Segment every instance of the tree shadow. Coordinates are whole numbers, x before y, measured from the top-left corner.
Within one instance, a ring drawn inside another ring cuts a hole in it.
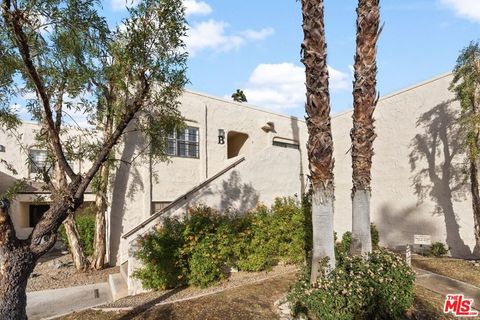
[[[240,212],[246,212],[251,209],[257,205],[259,199],[259,195],[258,193],[251,184],[243,183],[239,174],[237,171],[232,171],[229,176],[228,180],[222,181],[222,190],[220,204],[220,210],[237,210]]]
[[[130,133],[125,135],[122,145],[122,149],[120,155],[121,160],[115,170],[110,186],[112,196],[110,206],[110,263],[116,263],[116,261],[120,246],[120,239],[124,229],[123,219],[125,214],[126,204],[126,199],[134,200],[135,195],[139,190],[143,190],[143,185],[140,172],[137,165],[131,163],[133,159],[135,152],[138,148],[140,136],[138,133]],[[141,213],[140,217],[144,216]]]
[[[388,245],[391,244],[398,244],[403,242],[405,238],[409,239],[413,239],[415,234],[434,234],[436,230],[435,226],[430,223],[427,218],[419,218],[419,215],[417,214],[418,206],[414,205],[396,211],[387,204],[383,204],[380,208],[379,220],[376,222],[380,235],[381,240]],[[403,251],[408,243],[406,243],[390,248]],[[391,226],[397,226],[394,228]]]
[[[302,147],[300,144],[300,136],[298,122],[298,118],[292,116],[291,118],[290,116],[291,126],[293,135],[293,139],[299,143],[299,156],[300,170],[299,175],[301,190],[300,188],[301,195],[300,199],[305,193],[306,189],[305,176],[303,167],[302,154]]]
[[[181,291],[185,289],[185,287],[179,287],[181,288],[176,288],[168,291],[163,294],[160,296],[142,304],[136,307],[118,319],[119,320],[128,320],[141,315],[145,312],[154,307],[158,304],[164,301],[170,297]]]
[[[214,184],[206,187],[198,192],[189,199],[185,198],[181,205],[182,206],[186,204],[188,208],[202,202],[202,198],[208,202],[208,205],[222,212],[241,213],[247,212],[256,206],[259,200],[259,194],[251,183],[243,183],[240,174],[234,170],[229,175],[227,179],[222,181],[218,187]],[[220,194],[220,198],[217,203],[216,196]],[[213,197],[213,199],[208,199],[209,197]]]
[[[413,173],[412,182],[420,205],[428,197],[436,204],[432,215],[443,215],[447,234],[446,241],[452,256],[469,257],[473,254],[461,237],[459,232],[460,228],[453,205],[453,201],[461,201],[466,199],[465,195],[468,190],[468,185],[466,181],[465,168],[462,162],[462,154],[464,153],[462,131],[458,124],[458,112],[449,106],[452,101],[446,101],[436,106],[419,117],[416,123],[417,128],[422,128],[423,132],[414,137],[410,145],[411,152],[409,156],[410,160],[411,172]]]

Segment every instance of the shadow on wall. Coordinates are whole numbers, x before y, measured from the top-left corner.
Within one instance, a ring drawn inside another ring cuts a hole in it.
[[[220,199],[214,199],[214,203],[218,203],[218,206],[213,205],[213,203],[208,203],[206,204],[222,212],[229,210],[236,211],[243,213],[249,211],[257,205],[259,200],[259,194],[251,184],[243,183],[242,182],[240,175],[237,171],[232,171],[227,179],[222,181],[221,186],[217,189],[212,190],[211,188],[207,188],[204,192],[200,192],[188,202],[187,206],[189,207],[202,202],[202,197],[207,196],[216,196],[220,195]]]
[[[458,124],[458,113],[450,105],[451,101],[447,101],[436,106],[419,117],[417,121],[417,128],[422,128],[423,132],[415,136],[411,143],[410,164],[413,175],[412,182],[420,205],[428,196],[435,204],[433,215],[443,215],[447,234],[446,241],[452,255],[456,257],[472,257],[472,252],[460,236],[460,228],[452,202],[465,200],[465,195],[468,190],[464,166],[462,162],[463,158],[462,133]],[[414,230],[418,229],[417,225]]]
[[[299,156],[300,170],[299,175],[301,190],[300,188],[301,196],[302,198],[305,193],[306,189],[305,177],[303,168],[302,151],[302,147],[303,146],[299,145]],[[297,141],[299,144],[301,143],[300,138],[298,122],[298,119],[295,117],[290,117],[291,122],[291,126],[293,134],[293,139]]]
[[[413,239],[415,234],[432,234],[436,233],[436,228],[425,218],[419,219],[417,211],[419,206],[415,205],[395,211],[387,203],[381,206],[379,213],[379,219],[375,222],[380,232],[380,238],[382,242],[388,246],[392,244],[398,245],[395,249],[404,250],[407,244],[411,243],[411,240],[401,245],[397,244],[401,243],[407,239]]]
[[[125,135],[124,141],[119,164],[116,167],[116,172],[110,185],[112,197],[111,201],[110,242],[110,264],[115,264],[120,244],[120,239],[124,228],[123,219],[125,214],[126,200],[128,199],[132,201],[141,202],[143,201],[133,198],[138,191],[142,191],[144,187],[139,170],[139,162],[131,163],[134,159],[135,153],[141,143],[141,136],[137,133],[131,133]],[[143,213],[139,213],[138,217],[143,217]]]

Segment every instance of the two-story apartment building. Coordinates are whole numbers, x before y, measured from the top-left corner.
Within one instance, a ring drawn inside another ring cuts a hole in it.
[[[220,210],[232,209],[246,211],[260,202],[269,205],[277,196],[299,196],[308,188],[307,129],[303,120],[250,106],[185,90],[181,100],[180,112],[187,120],[187,129],[169,134],[167,151],[171,161],[154,163],[147,157],[137,157],[142,147],[138,133],[132,132],[125,135],[118,155],[122,160],[111,184],[108,218],[108,258],[111,264],[120,265],[130,293],[138,292],[141,288],[130,276],[138,265],[133,253],[136,236],[150,231],[164,216],[184,214],[189,206],[202,203]],[[414,235],[429,235],[433,241],[441,241],[448,245],[453,256],[470,257],[476,253],[471,203],[460,130],[457,122],[459,107],[448,87],[452,77],[446,74],[380,98],[375,114],[377,138],[374,145],[375,151],[372,170],[372,220],[379,229],[381,245],[397,248],[412,243]],[[335,229],[340,234],[351,229],[351,172],[350,135],[352,110],[332,116],[335,164]],[[26,123],[22,126],[23,138],[30,147],[26,150],[20,148],[15,140],[0,131],[0,145],[6,146],[0,157],[20,165],[19,177],[28,177],[34,169],[27,161],[26,152],[30,152],[35,162],[42,163],[42,152],[36,149],[31,133],[37,127],[33,124]],[[32,200],[40,190],[30,189],[28,194],[20,194],[11,211],[15,226],[24,234],[28,232],[42,208],[36,207]],[[2,167],[0,179],[0,190],[14,179]],[[86,200],[92,200],[91,195],[87,195]],[[85,164],[77,163],[77,169]]]

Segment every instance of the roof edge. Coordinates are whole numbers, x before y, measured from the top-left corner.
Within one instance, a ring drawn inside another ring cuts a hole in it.
[[[290,119],[294,118],[298,120],[298,121],[305,122],[305,120],[300,118],[296,116],[286,114],[269,110],[265,108],[260,107],[246,103],[242,103],[229,100],[219,97],[204,93],[196,91],[189,89],[184,89],[184,91],[192,94],[204,97],[222,102],[227,103],[244,108],[246,108],[274,115],[284,117]]]
[[[413,90],[420,87],[427,85],[431,83],[442,79],[452,75],[452,74],[451,70],[450,72],[443,73],[434,77],[414,84],[401,89],[380,97],[378,101],[380,102],[391,98],[402,94]],[[353,112],[353,108],[352,107],[348,108],[348,109],[332,115],[332,118],[335,118],[340,117],[346,114]]]

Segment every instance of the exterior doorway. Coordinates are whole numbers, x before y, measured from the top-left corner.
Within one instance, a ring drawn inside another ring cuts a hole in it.
[[[235,157],[241,154],[243,150],[245,143],[248,139],[248,135],[242,132],[230,131],[227,136],[227,155],[228,159]]]
[[[43,215],[50,207],[48,204],[36,205],[32,205],[32,203],[29,207],[29,227],[34,228],[38,222],[39,222]]]

